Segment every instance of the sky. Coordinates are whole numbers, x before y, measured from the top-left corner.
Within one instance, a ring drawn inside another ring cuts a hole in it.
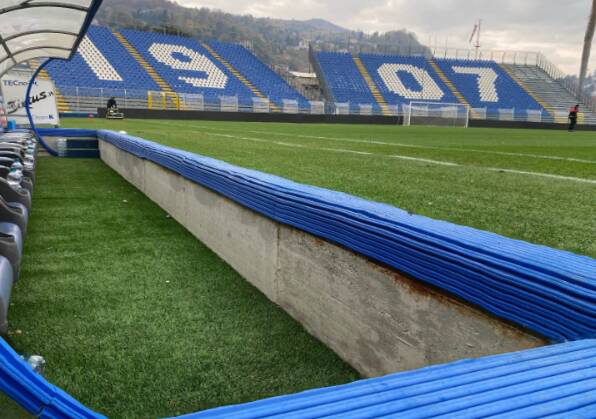
[[[584,36],[591,5],[591,0],[371,0],[365,1],[345,0],[174,0],[182,5],[192,7],[207,7],[237,14],[250,14],[254,16],[302,20],[314,18],[323,18],[346,28],[368,32],[404,29],[414,32],[423,44],[463,48],[467,46],[475,21],[482,18],[483,24],[481,43],[483,49],[528,51],[541,52],[562,70],[570,74],[578,74]],[[596,69],[596,48],[590,69]]]

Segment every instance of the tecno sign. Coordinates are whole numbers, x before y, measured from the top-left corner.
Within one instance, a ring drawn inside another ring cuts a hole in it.
[[[19,87],[28,86],[29,82],[28,81],[18,80],[10,79],[12,80],[2,80],[2,82],[3,86],[8,87]],[[37,80],[35,83],[34,81],[34,86],[38,85]]]

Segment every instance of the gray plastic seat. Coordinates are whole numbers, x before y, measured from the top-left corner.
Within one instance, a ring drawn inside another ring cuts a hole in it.
[[[20,228],[23,238],[26,234],[28,221],[28,209],[22,204],[15,202],[7,202],[4,197],[0,196],[0,221],[15,224]]]
[[[23,156],[20,152],[16,152],[12,150],[4,150],[0,149],[0,157],[4,157],[11,158],[17,160],[19,160],[22,164],[23,160]]]
[[[5,179],[0,178],[0,194],[4,199],[6,201],[19,203],[23,205],[28,209],[32,208],[31,207],[31,193],[26,189],[22,188],[18,191],[12,188]]]
[[[26,149],[23,145],[15,143],[6,143],[0,142],[0,150],[4,152],[11,152],[20,153],[22,152]]]
[[[11,263],[7,258],[0,256],[0,335],[6,335],[8,331],[8,312],[11,294],[14,281],[14,276]]]
[[[33,180],[24,174],[21,184],[21,186],[27,190],[31,193],[32,193],[33,189]],[[2,165],[0,163],[0,178],[7,179],[7,177],[10,171],[10,168]]]
[[[4,166],[5,167],[10,168],[15,161],[16,160],[5,157],[0,157],[0,166]],[[24,176],[30,178],[34,184],[35,181],[35,170],[31,170],[31,171],[27,170],[23,170],[23,172]],[[5,175],[4,178],[6,178]]]
[[[20,228],[15,224],[4,222],[0,222],[0,255],[8,259],[12,267],[14,275],[14,283],[18,280],[22,258],[23,246],[23,236]]]
[[[9,152],[18,153],[22,155],[24,155],[28,148],[29,147],[25,144],[5,143],[0,142],[0,151],[3,152]],[[37,151],[37,148],[35,148],[35,151]]]

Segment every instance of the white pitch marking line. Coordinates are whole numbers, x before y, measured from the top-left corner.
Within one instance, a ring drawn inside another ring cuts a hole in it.
[[[489,154],[517,157],[526,157],[531,158],[564,161],[569,161],[590,164],[596,164],[596,161],[592,160],[581,159],[557,156],[538,155],[534,154],[507,152],[492,151],[473,149],[418,145],[403,143],[387,142],[372,140],[362,140],[350,138],[328,137],[282,133],[267,131],[247,131],[251,133],[275,135],[309,139],[319,139],[344,142],[348,142],[366,144],[385,145],[389,146],[414,148],[447,151],[456,151]],[[226,130],[224,129],[216,128],[219,130]]]
[[[552,156],[520,153],[492,151],[474,149],[443,147],[418,145],[392,142],[392,143],[373,140],[361,140],[350,138],[329,137],[304,135],[264,131],[253,131],[246,132],[261,134],[277,135],[290,137],[312,139],[320,139],[345,142],[368,144],[385,145],[399,147],[437,150],[444,151],[457,151],[508,156],[517,157],[522,157],[551,160],[567,161],[590,164],[596,164],[596,161],[592,160],[574,158],[557,156]],[[198,128],[229,132],[230,129],[205,126],[194,126]]]
[[[429,163],[438,165],[454,167],[461,166],[460,164],[450,162],[434,160],[430,159],[418,158],[408,156],[398,155],[389,155],[386,157],[388,157],[405,160],[410,160]]]
[[[312,149],[316,149],[328,151],[345,153],[361,155],[375,155],[372,153],[345,149],[325,148],[310,148]]]
[[[584,183],[592,184],[596,184],[596,180],[566,176],[551,174],[536,172],[531,172],[512,169],[488,168],[484,169],[495,172],[500,172],[516,174],[530,175],[534,176],[550,178],[562,180],[567,180]]]
[[[324,148],[310,147],[300,144],[287,143],[270,141],[263,139],[251,137],[236,136],[228,134],[204,133],[203,134],[219,137],[252,141],[263,143],[275,144],[284,146],[326,151],[344,153],[393,158],[433,164],[452,167],[467,167],[487,170],[489,171],[524,175],[549,178],[561,180],[565,180],[583,183],[596,184],[596,180],[565,176],[538,172],[520,171],[522,170],[496,168],[477,166],[464,166],[456,163],[434,160],[398,155],[384,155],[345,149]]]

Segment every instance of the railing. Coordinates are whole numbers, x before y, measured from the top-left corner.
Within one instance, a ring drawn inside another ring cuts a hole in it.
[[[413,41],[401,43],[373,43],[369,44],[353,43],[347,38],[345,44],[334,44],[336,45],[325,44],[324,49],[320,49],[318,43],[311,43],[309,48],[316,50],[323,50],[329,52],[357,54],[395,55],[412,56],[428,56],[431,50],[428,47]]]
[[[62,95],[69,105],[71,112],[80,113],[95,114],[100,107],[105,107],[108,99],[113,97],[117,100],[119,108],[128,109],[141,109],[195,111],[262,113],[272,112],[271,102],[268,98],[230,96],[206,97],[200,94],[178,94],[162,92],[130,90],[77,88],[61,88]],[[383,116],[383,111],[377,103],[364,103],[321,101],[300,102],[290,99],[275,102],[282,113],[290,114]],[[567,113],[563,111],[556,111],[554,115],[544,111],[533,109],[512,109],[474,108],[470,111],[470,119],[482,120],[567,123]],[[408,114],[408,105],[391,105],[387,107],[388,116],[402,117]],[[580,118],[580,122],[587,124],[596,124],[596,120],[584,120]]]
[[[148,92],[143,90],[125,89],[111,89],[95,88],[73,87],[60,87],[60,93],[67,102],[72,112],[96,112],[98,107],[105,107],[109,99],[113,97],[117,100],[119,107],[126,108],[147,109]]]
[[[537,66],[543,54],[537,52],[494,50],[447,48],[436,47],[432,49],[432,56],[436,58],[470,60],[493,61],[502,64]]]
[[[580,91],[578,80],[577,82],[568,78],[566,74],[559,69],[556,65],[551,62],[542,54],[540,54],[537,66],[543,70],[548,76],[555,80],[560,84],[582,103],[589,108],[592,112],[596,112],[596,100],[592,97]]]

